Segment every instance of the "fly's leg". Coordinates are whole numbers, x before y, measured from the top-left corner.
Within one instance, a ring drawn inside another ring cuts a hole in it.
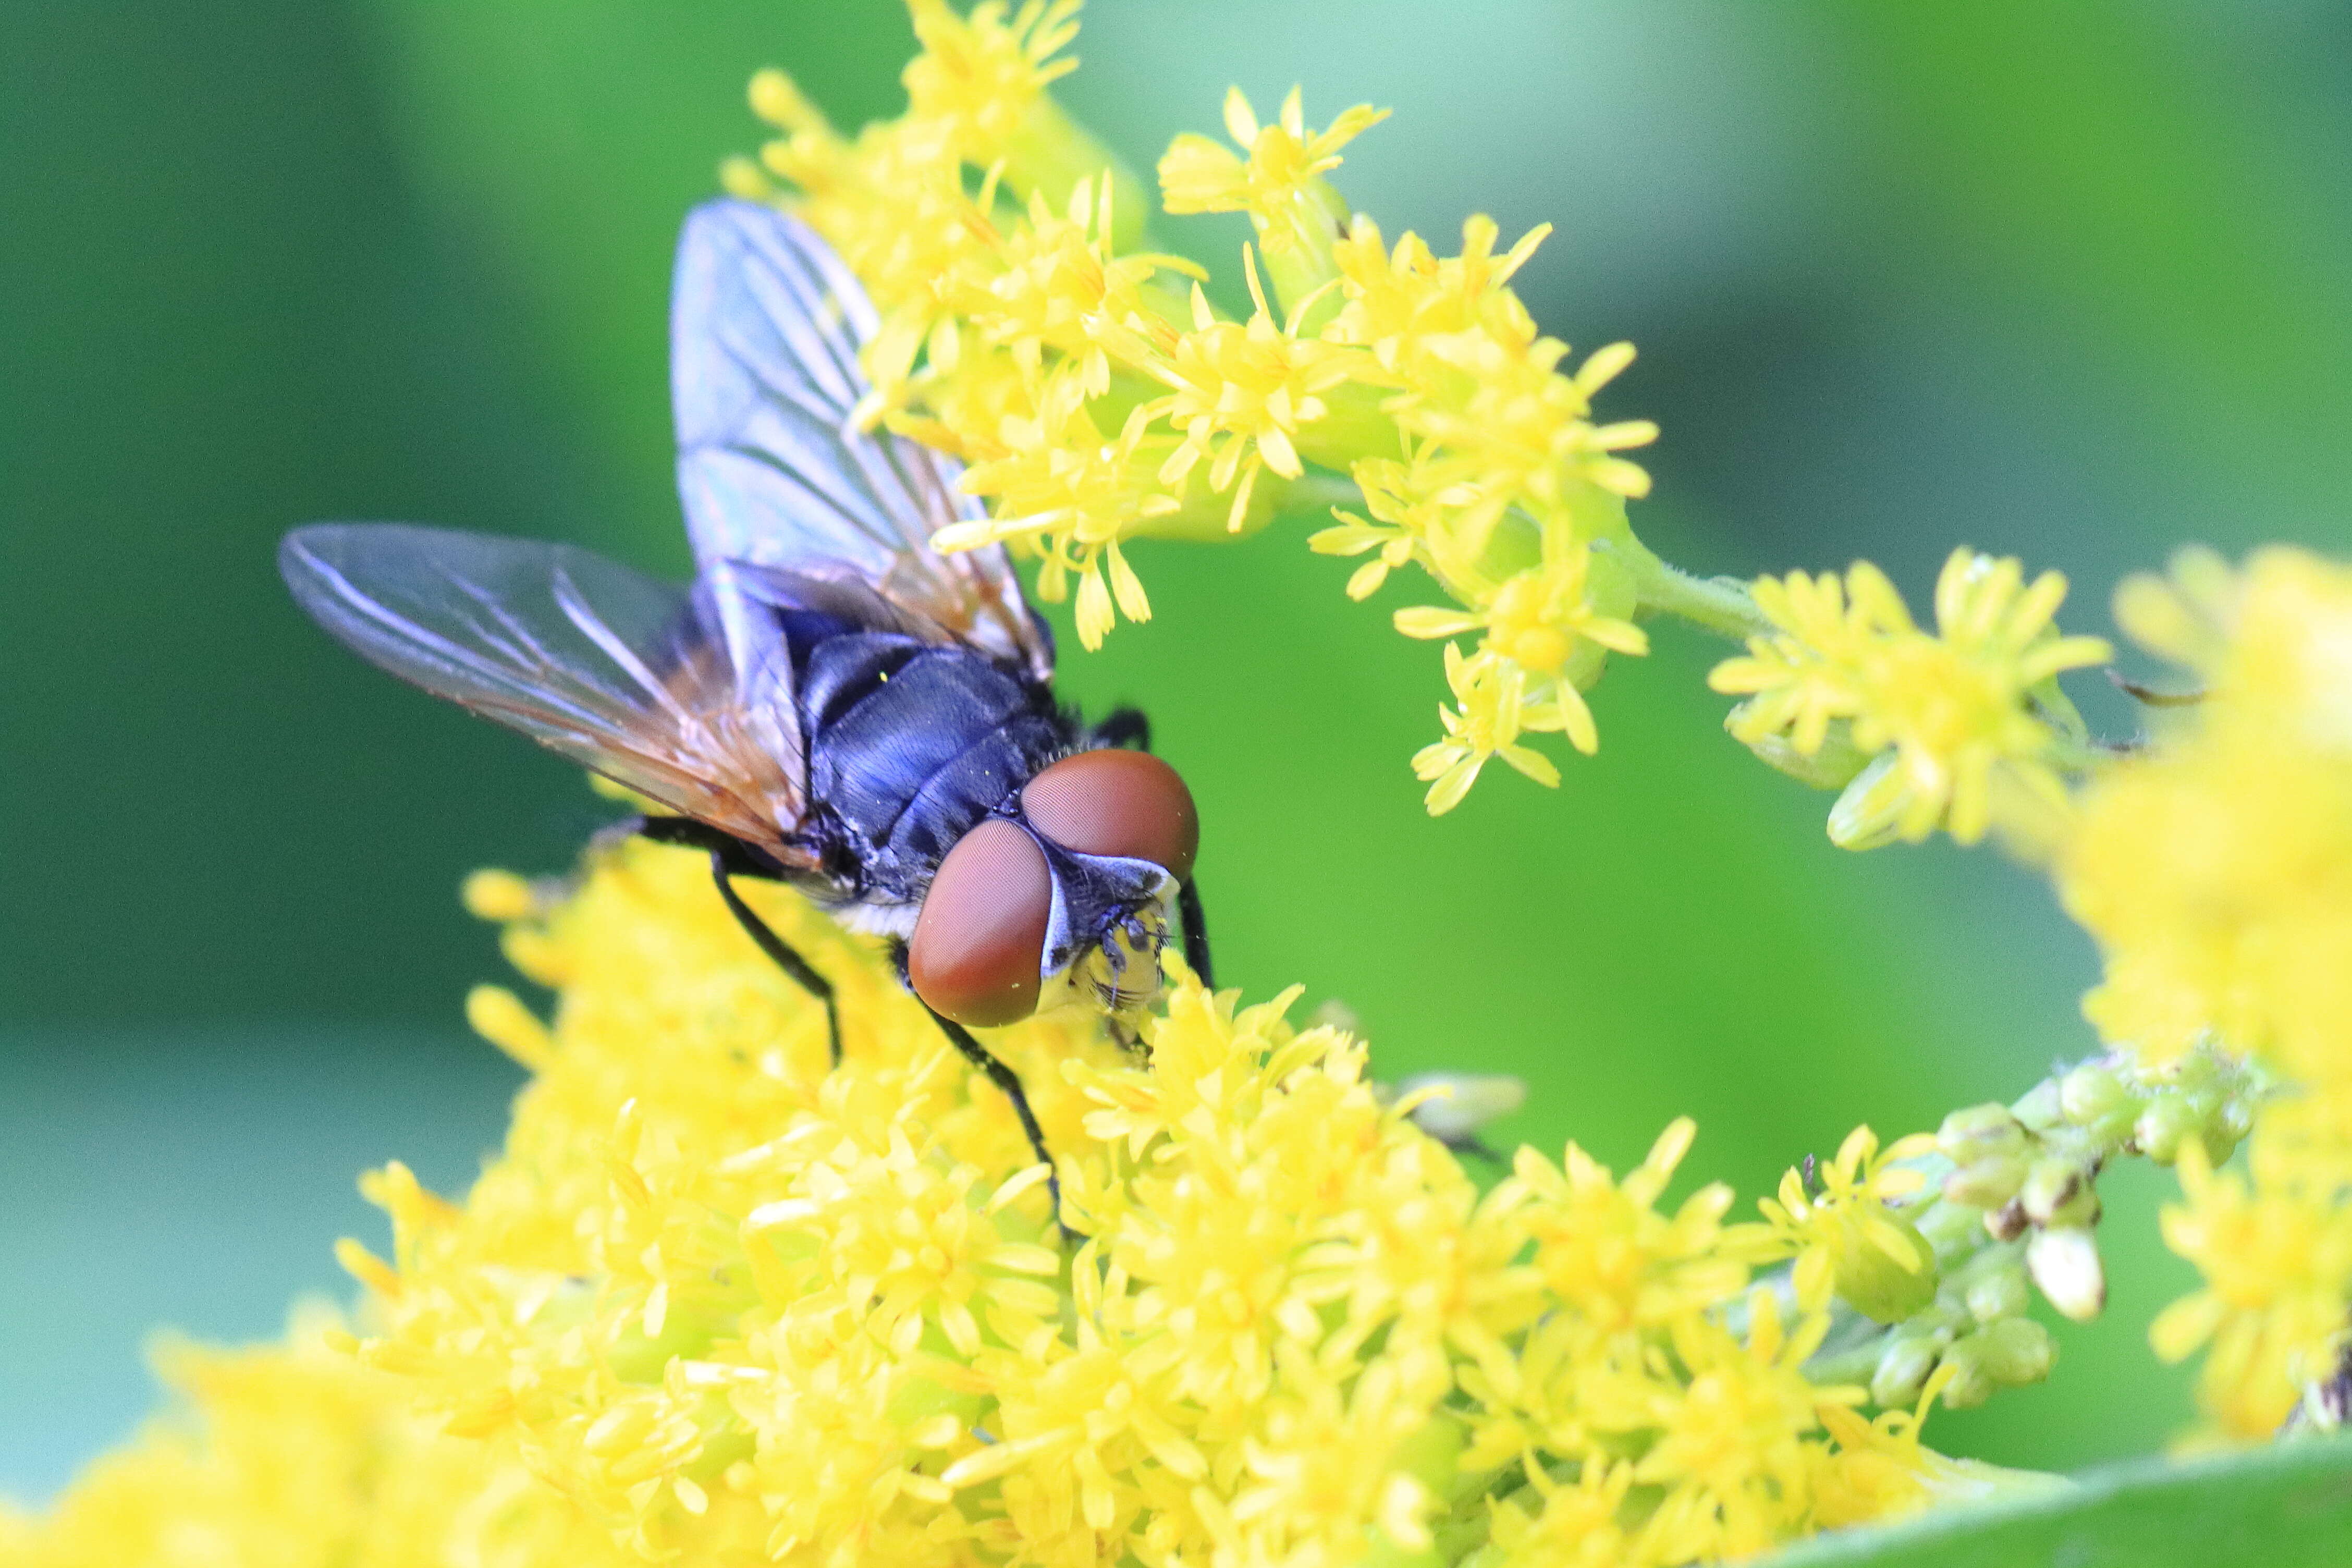
[[[1038,1161],[1047,1166],[1046,1183],[1055,1219],[1066,1238],[1075,1242],[1085,1239],[1061,1219],[1061,1191],[1052,1155],[1016,1073],[989,1052],[965,1027],[925,1006],[927,1011],[961,1054],[1008,1098]]]
[[[778,874],[740,839],[707,824],[688,817],[653,816],[635,819],[629,829],[653,842],[705,849],[709,855],[714,882],[725,906],[756,946],[825,1008],[831,1064],[838,1068],[843,1058],[842,1037],[834,987],[744,903],[731,887],[730,878],[738,875],[774,880]]]
[[[1150,749],[1150,729],[1148,717],[1139,709],[1124,708],[1113,710],[1090,731],[1090,738],[1097,746],[1106,748],[1122,748],[1130,746],[1148,752]]]
[[[754,943],[805,991],[822,1002],[826,1014],[831,1065],[839,1067],[843,1051],[835,988],[772,931],[736,893],[729,881],[732,868],[724,851],[712,849],[711,863],[714,882],[727,908]]]
[[[927,1013],[960,1053],[1008,1099],[1038,1162],[1047,1167],[1046,1182],[1055,1218],[1066,1239],[1075,1244],[1086,1238],[1061,1219],[1062,1203],[1057,1169],[1021,1081],[1013,1069],[988,1051],[965,1027],[922,1004]],[[908,979],[908,947],[902,939],[892,942],[891,955],[903,984]]]
[[[1178,904],[1183,952],[1187,963],[1204,988],[1213,992],[1214,988],[1204,913],[1196,881],[1187,878],[1178,888]]]

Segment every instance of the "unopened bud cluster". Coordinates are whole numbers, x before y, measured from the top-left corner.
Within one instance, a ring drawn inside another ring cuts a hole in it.
[[[1837,1336],[1817,1360],[1867,1385],[1874,1402],[1889,1406],[1910,1403],[1938,1371],[1947,1368],[1943,1402],[1957,1408],[1980,1404],[1999,1388],[2039,1382],[2053,1366],[2057,1349],[2046,1329],[2026,1315],[2033,1288],[2067,1318],[2086,1321],[2104,1310],[2106,1284],[2094,1231],[2102,1213],[2095,1181],[2110,1159],[2134,1153],[2169,1165],[2192,1139],[2217,1166],[2246,1134],[2261,1089],[2254,1068],[2219,1052],[2201,1049],[2157,1068],[2141,1068],[2124,1057],[2101,1058],[2053,1075],[2011,1105],[1988,1102],[1947,1116],[1922,1166],[1943,1173],[1904,1215],[1935,1253],[1933,1300],[1897,1322]]]

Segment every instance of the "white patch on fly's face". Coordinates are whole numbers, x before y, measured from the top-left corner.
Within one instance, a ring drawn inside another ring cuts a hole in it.
[[[828,910],[843,926],[854,931],[879,936],[911,939],[920,910],[919,903],[884,903],[862,901],[849,901]]]

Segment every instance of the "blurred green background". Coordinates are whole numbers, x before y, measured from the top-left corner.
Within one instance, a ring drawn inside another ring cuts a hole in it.
[[[0,940],[0,1489],[41,1496],[151,1403],[138,1347],[155,1324],[234,1340],[272,1333],[293,1293],[344,1289],[327,1251],[337,1233],[379,1234],[351,1177],[394,1155],[457,1188],[497,1140],[515,1076],[457,1021],[463,989],[502,967],[453,891],[473,865],[560,870],[605,811],[562,763],[364,669],[298,617],[271,569],[276,535],[306,519],[374,517],[576,539],[661,569],[685,560],[669,471],[663,318],[672,235],[724,154],[757,145],[741,88],[754,67],[782,63],[844,123],[895,111],[910,30],[891,4],[653,0],[17,0],[0,19],[0,323],[5,890]],[[1538,0],[1328,5],[1097,0],[1064,100],[1140,169],[1239,82],[1265,110],[1296,80],[1315,122],[1360,99],[1395,107],[1339,175],[1355,206],[1447,246],[1468,211],[1558,228],[1521,280],[1539,321],[1582,349],[1630,336],[1643,351],[1603,411],[1664,424],[1637,527],[1669,558],[1706,573],[1831,566],[1869,553],[1920,603],[1943,554],[1963,542],[2072,574],[2071,627],[2105,631],[2107,585],[2185,540],[2294,539],[2341,551],[2352,488],[2352,13],[2324,0],[1934,6]],[[1702,1122],[1689,1171],[1757,1190],[1863,1120],[1892,1135],[2024,1084],[2092,1042],[2074,1008],[2094,961],[2038,881],[1984,851],[1832,851],[1814,797],[1728,744],[1701,675],[1719,649],[1670,626],[1594,694],[1605,745],[1551,794],[1503,773],[1442,822],[1423,817],[1405,758],[1432,734],[1439,661],[1386,629],[1409,588],[1355,607],[1296,519],[1242,546],[1139,549],[1158,618],[1065,664],[1074,698],[1144,704],[1204,807],[1203,873],[1223,976],[1261,996],[1294,980],[1357,1011],[1388,1076],[1438,1066],[1524,1074],[1534,1094],[1509,1132],[1628,1163],[1679,1111]],[[2144,1324],[2183,1278],[2152,1235],[2164,1180],[2126,1170],[2109,1179],[2113,1309],[2102,1325],[2066,1329],[2056,1383],[1934,1424],[1942,1447],[2063,1468],[2156,1446],[2187,1414],[2184,1379],[2147,1357]],[[1240,219],[1160,220],[1169,241],[1229,267]]]

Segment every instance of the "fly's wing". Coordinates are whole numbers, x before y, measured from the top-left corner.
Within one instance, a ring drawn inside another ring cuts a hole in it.
[[[789,670],[739,672],[720,644],[708,592],[688,593],[572,546],[393,524],[317,524],[292,531],[279,547],[279,568],[299,605],[339,640],[388,672],[512,729],[671,809],[711,824],[794,866],[806,858],[782,843],[803,806],[802,743],[787,697]]]
[[[871,302],[826,244],[799,220],[760,204],[715,200],[688,214],[678,247],[672,306],[673,387],[681,498],[696,556],[708,579],[717,574],[723,628],[737,658],[762,658],[763,621],[729,592],[723,566],[736,562],[810,577],[858,580],[935,638],[959,640],[1043,682],[1052,674],[1051,643],[1024,602],[1009,559],[998,545],[944,556],[928,542],[940,526],[982,515],[977,500],[958,491],[959,464],[896,433],[858,431],[852,412],[868,388],[856,356],[877,326]]]

